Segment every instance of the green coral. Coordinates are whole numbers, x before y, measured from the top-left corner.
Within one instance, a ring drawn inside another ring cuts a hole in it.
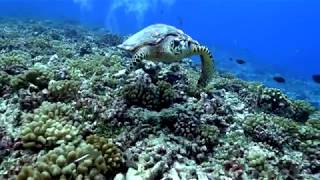
[[[35,110],[33,114],[26,114],[24,117],[24,125],[22,126],[21,135],[20,134],[24,148],[35,148],[39,146],[39,145],[43,146],[50,147],[69,142],[75,142],[79,140],[80,136],[80,127],[75,126],[70,120],[73,110],[71,106],[61,103],[52,103],[44,102],[41,106]]]
[[[245,82],[237,78],[234,75],[226,73],[224,74],[219,74],[220,76],[213,79],[212,83],[209,83],[207,87],[204,89],[206,92],[210,92],[214,90],[216,90],[225,89],[225,90],[238,93],[239,91],[243,89],[248,88],[248,83]]]
[[[35,64],[34,67],[24,73],[25,79],[27,81],[39,87],[40,89],[47,88],[50,80],[53,79],[53,74],[49,69],[47,66],[40,64]]]
[[[54,100],[55,101],[68,101],[76,97],[80,88],[80,83],[79,81],[69,80],[64,80],[58,81],[52,80],[49,82],[48,89],[50,94],[50,98]]]
[[[309,102],[301,100],[292,100],[292,105],[294,109],[294,113],[292,117],[293,118],[298,121],[301,122],[306,121],[309,117],[310,115],[316,111],[316,108],[312,106]]]
[[[292,141],[296,138],[298,131],[299,133],[298,125],[297,123],[289,119],[281,117],[263,113],[259,113],[261,114],[256,114],[247,116],[245,120],[244,127],[246,133],[251,134],[254,139],[255,140],[265,142],[275,147],[281,148],[285,144],[291,143],[288,141]]]
[[[72,144],[62,145],[50,151],[36,162],[34,166],[25,166],[20,172],[17,177],[17,180],[25,180],[32,178],[36,180],[47,179],[49,180],[54,179],[89,179],[104,178],[109,177],[115,174],[120,166],[123,162],[122,155],[120,151],[114,144],[110,143],[104,138],[100,137],[96,135],[92,135],[87,137],[87,141],[85,143],[84,141],[77,145]]]
[[[8,85],[9,79],[10,81],[10,76],[5,72],[4,71],[0,71],[0,84],[1,86],[6,85]]]
[[[18,76],[14,76],[10,79],[10,83],[9,83],[12,88],[16,90],[20,90],[19,89],[28,87],[28,83],[25,79],[25,76],[23,75],[16,75]]]
[[[122,94],[127,103],[131,105],[137,105],[151,109],[155,107],[157,99],[157,89],[155,85],[153,84],[149,85],[142,83],[138,82],[135,84],[131,83],[124,86],[122,92]]]
[[[84,55],[84,56],[76,60],[71,60],[67,63],[69,63],[70,73],[73,79],[78,79],[82,77],[86,77],[90,78],[90,77],[95,75],[97,76],[101,75],[107,71],[107,70],[104,64],[104,61],[108,61],[107,60],[105,56],[97,55]]]
[[[290,107],[290,102],[287,96],[282,93],[279,89],[273,88],[265,88],[261,90],[261,92],[259,102],[258,101],[260,107],[262,108],[266,111],[268,111],[272,112],[276,114],[281,114],[283,110],[284,109],[288,108],[289,105]]]
[[[257,145],[255,145],[250,147],[245,154],[245,156],[249,166],[254,168],[260,172],[262,173],[267,172],[268,172],[269,166],[268,159],[270,159],[274,158],[275,154],[274,152],[270,151],[267,150]],[[262,176],[269,176],[265,174],[266,175],[259,175]]]
[[[104,164],[100,164],[104,167],[104,173],[111,173],[122,165],[123,161],[122,155],[120,149],[115,145],[107,141],[107,139],[103,137],[100,137],[96,135],[90,135],[92,136],[88,136],[86,140],[87,143],[93,145],[93,147],[99,151],[102,155],[104,159],[105,165]]]
[[[110,87],[115,87],[118,83],[118,79],[117,79],[111,76],[118,72],[122,69],[124,69],[120,62],[124,61],[120,58],[120,56],[115,55],[111,55],[107,56],[96,54],[87,54],[82,57],[76,60],[71,60],[67,61],[72,79],[78,80],[82,78],[90,78],[93,84],[93,86],[98,86],[96,85],[102,84],[106,85]]]
[[[298,148],[302,150],[307,148],[308,146],[313,144],[317,142],[320,137],[320,130],[315,126],[317,125],[307,123],[303,124],[296,122],[290,119],[278,116],[262,113],[253,114],[246,117],[244,124],[244,128],[245,132],[249,134],[257,141],[265,142],[270,145],[278,148],[282,148],[286,146],[293,148]]]
[[[214,125],[211,125],[201,124],[199,128],[200,130],[200,134],[202,139],[204,139],[205,143],[205,144],[212,145],[216,143],[218,139],[218,136],[220,132],[219,128]]]
[[[310,120],[306,121],[306,125],[307,125],[314,128],[318,130],[320,130],[320,119],[308,119]]]
[[[18,50],[12,50],[12,51],[5,53],[0,53],[0,67],[2,67],[14,65],[26,65],[29,59],[31,59],[31,57],[28,53]]]
[[[186,92],[189,96],[194,97],[200,97],[200,94],[202,89],[198,87],[198,80],[200,76],[199,77],[199,72],[198,72],[195,70],[191,70],[187,71],[186,75],[187,79],[187,83],[188,87],[186,90]]]
[[[51,47],[49,39],[47,39],[44,37],[32,37],[34,38],[30,38],[28,42],[26,43],[26,47],[33,49],[34,48],[44,49],[49,48]]]
[[[6,86],[8,86],[10,81],[10,77],[6,72],[2,71],[0,71],[0,95],[1,97],[2,93],[6,88]]]
[[[169,107],[172,103],[174,99],[174,91],[171,84],[165,81],[159,81],[158,83],[157,81],[158,97],[158,105],[160,108],[165,107]]]
[[[174,104],[173,107],[161,110],[159,114],[160,119],[160,123],[162,127],[167,127],[176,135],[185,137],[191,140],[194,140],[200,144],[204,144],[210,147],[214,145],[218,142],[218,136],[220,135],[220,131],[218,127],[213,124],[208,124],[204,118],[210,118],[210,116],[208,117],[201,116],[204,110],[199,104],[186,103],[184,104]]]
[[[106,54],[107,58],[103,63],[105,66],[110,67],[108,68],[108,72],[110,72],[112,74],[118,73],[120,70],[124,69],[124,66],[120,63],[124,62],[123,57],[119,56],[121,55],[112,54],[108,54],[107,56]]]
[[[25,72],[23,73],[25,74],[20,74],[16,76],[13,76],[10,81],[10,86],[15,89],[17,90],[21,88],[26,88],[30,83],[37,86],[38,88],[42,89],[47,88],[49,83],[50,79],[53,79],[53,74],[45,65],[39,64],[35,64],[34,67]]]
[[[152,84],[140,83],[134,83],[126,84],[123,89],[122,94],[125,100],[131,105],[137,105],[143,107],[145,107],[151,109],[159,110],[170,106],[174,100],[174,91],[171,84],[165,81],[159,81],[156,85]]]
[[[283,93],[278,89],[274,88],[266,88],[262,86],[258,86],[256,90],[258,91],[259,98],[258,99],[258,107],[265,112],[274,114],[285,117],[294,119],[294,120],[302,122],[307,120],[309,116],[315,109],[309,104],[303,101],[295,101],[290,99]]]

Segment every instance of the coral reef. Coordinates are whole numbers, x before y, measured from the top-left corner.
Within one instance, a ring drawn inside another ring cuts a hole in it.
[[[93,137],[88,137],[87,141],[89,144],[83,142],[77,145],[70,144],[61,146],[54,149],[50,151],[39,159],[34,166],[26,166],[22,168],[21,172],[17,175],[17,180],[23,180],[31,178],[38,179],[103,179],[107,177],[111,174],[115,172],[116,168],[119,168],[122,162],[121,155],[120,151],[113,145],[106,143],[104,139],[97,138],[96,136],[91,136]]]
[[[293,101],[291,100],[279,90],[278,89],[270,88],[265,88],[263,89],[262,89],[259,95],[258,103],[258,107],[262,109],[265,112],[271,113],[296,120],[299,121],[305,121],[309,118],[308,117],[314,110],[311,106],[306,103],[298,101]]]
[[[4,71],[0,71],[0,96],[2,97],[4,95],[9,93],[10,92],[10,88],[9,83],[10,79],[9,75],[5,72]]]
[[[71,142],[75,142],[79,141],[80,127],[75,126],[72,121],[71,117],[73,112],[72,107],[62,103],[52,104],[47,102],[43,102],[41,106],[33,111],[35,113],[26,114],[24,118],[24,125],[21,131],[21,138],[24,148],[33,149],[40,149],[44,147],[50,147]]]
[[[270,145],[275,147],[282,148],[286,146],[289,146],[293,148],[300,148],[304,149],[303,145],[304,146],[306,142],[311,140],[315,140],[320,137],[320,132],[318,128],[311,125],[303,125],[286,118],[281,117],[262,113],[256,114],[247,116],[245,121],[244,128],[246,132],[252,135],[254,139],[259,141],[268,143]],[[313,143],[317,143],[316,141]]]
[[[48,86],[49,96],[52,101],[66,101],[74,99],[77,95],[78,92],[80,88],[80,84],[78,81],[70,80],[63,80],[59,81],[51,80]]]
[[[4,128],[0,126],[0,164],[3,160],[5,156],[6,157],[9,153],[10,155],[10,151],[13,147],[13,138],[11,137],[6,133]]]
[[[149,76],[141,70],[137,70],[136,73],[134,80],[130,80],[131,82],[127,84],[123,87],[123,91],[122,93],[124,98],[129,105],[136,105],[141,107],[145,107],[151,109],[160,109],[168,107],[173,103],[175,96],[175,92],[174,92],[171,84],[165,81],[159,81],[155,84],[154,84]]]
[[[20,74],[11,78],[10,83],[11,87],[17,90],[28,87],[29,84],[35,85],[37,88],[42,89],[47,88],[50,80],[51,79],[53,75],[52,73],[45,65],[41,64],[35,64],[32,68],[22,74]]]
[[[28,89],[20,89],[18,92],[20,108],[23,110],[30,111],[34,109],[39,107],[43,101],[47,100],[49,92],[46,90],[38,91],[37,87],[30,85]]]
[[[177,63],[166,64],[143,60],[131,74],[126,74],[125,69],[130,65],[131,55],[114,47],[125,38],[100,29],[89,29],[81,26],[75,22],[65,22],[10,19],[0,21],[0,179],[149,179],[313,179],[319,178],[320,163],[320,111],[306,102],[293,99],[277,89],[267,87],[261,84],[243,81],[230,74],[217,72],[207,87],[198,88],[199,68],[190,58]]]

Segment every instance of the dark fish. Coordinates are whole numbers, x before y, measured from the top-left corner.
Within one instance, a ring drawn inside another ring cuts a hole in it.
[[[233,58],[229,58],[229,61],[233,61]]]
[[[245,64],[246,62],[246,61],[242,59],[238,59],[235,61],[239,64]]]
[[[320,85],[320,74],[314,74],[313,76],[312,74],[312,78],[315,83],[319,83]]]
[[[274,76],[273,79],[275,81],[278,83],[285,83],[286,82],[285,78],[284,78],[280,76]]]

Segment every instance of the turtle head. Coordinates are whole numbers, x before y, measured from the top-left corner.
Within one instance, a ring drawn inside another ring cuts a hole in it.
[[[188,39],[177,37],[170,39],[170,46],[169,48],[170,50],[175,56],[184,57],[188,56],[192,51],[192,47],[197,44],[197,42],[191,39]]]

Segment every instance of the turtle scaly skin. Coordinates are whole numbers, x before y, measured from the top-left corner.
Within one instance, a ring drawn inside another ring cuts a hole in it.
[[[126,72],[127,74],[135,68],[144,59],[154,61],[159,61],[167,63],[175,62],[180,61],[184,58],[189,57],[195,55],[199,55],[201,59],[201,74],[198,83],[199,86],[205,86],[209,82],[212,77],[214,73],[213,61],[212,56],[210,52],[207,47],[201,45],[190,37],[184,33],[180,30],[174,27],[163,24],[156,24],[147,27],[134,35],[117,47],[133,52],[133,58],[131,64]]]
[[[193,55],[200,55],[201,63],[201,73],[200,77],[198,81],[198,85],[201,86],[205,86],[212,77],[214,73],[214,69],[213,58],[211,53],[208,48],[204,46],[196,45],[196,46],[192,48]]]

